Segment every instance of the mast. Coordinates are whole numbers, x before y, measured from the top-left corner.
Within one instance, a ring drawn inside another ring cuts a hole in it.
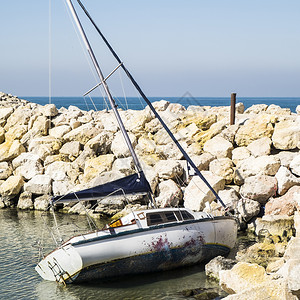
[[[174,136],[166,124],[162,119],[155,109],[150,101],[146,96],[140,87],[119,57],[107,40],[98,27],[80,0],[77,0],[82,9],[85,13],[109,49],[128,77],[136,89],[147,104],[156,117],[160,122],[164,128],[178,148],[184,157],[194,170],[197,175],[199,176],[212,192],[216,198],[225,209],[227,209],[227,207],[221,199],[217,193],[205,178],[198,169],[197,167],[189,156]]]
[[[117,106],[111,94],[108,86],[102,72],[97,60],[92,49],[84,30],[82,25],[76,12],[71,0],[66,0],[66,3],[70,11],[84,43],[86,47],[95,68],[96,72],[99,77],[109,101],[112,109],[116,117],[117,121],[126,143],[129,150],[133,158],[137,171],[140,173],[142,170],[141,166],[132,145],[127,132],[125,128],[119,113],[117,109]]]

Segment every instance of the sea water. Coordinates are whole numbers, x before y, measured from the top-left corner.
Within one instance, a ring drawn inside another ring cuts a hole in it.
[[[29,101],[43,105],[47,104],[50,102],[56,105],[58,108],[63,107],[67,108],[71,105],[76,106],[83,110],[89,110],[93,109],[100,110],[108,108],[108,101],[102,98],[97,97],[92,99],[85,97],[52,97],[50,100],[49,97],[19,97]],[[179,103],[186,108],[191,105],[210,106],[230,106],[230,97],[151,97],[148,99],[152,102],[158,101],[163,99],[172,103]],[[254,97],[243,97],[241,98],[237,97],[236,102],[242,102],[246,108],[256,104],[264,104],[269,105],[274,104],[284,108],[290,108],[292,112],[295,112],[297,105],[300,105],[300,97]],[[143,109],[146,105],[142,99],[137,97],[130,97],[126,98],[122,97],[115,97],[116,102],[119,107],[123,109],[133,109],[138,110]]]
[[[163,299],[167,300],[186,299],[181,292],[188,289],[197,289],[202,288],[217,287],[216,283],[207,280],[205,274],[203,265],[198,265],[165,272],[160,272],[135,276],[128,276],[124,278],[104,282],[98,281],[81,284],[59,285],[55,282],[46,281],[41,278],[34,269],[39,260],[39,250],[37,246],[37,241],[43,237],[47,249],[43,249],[46,252],[55,247],[55,243],[47,238],[48,231],[46,230],[45,223],[49,226],[55,225],[51,213],[44,213],[37,211],[23,211],[15,209],[4,209],[0,211],[0,300],[24,299],[67,300],[110,299],[131,300],[143,299],[147,300],[152,299]],[[87,224],[85,216],[57,214],[57,218],[58,224],[64,223],[64,227],[75,221],[77,228],[84,228]],[[64,233],[63,226],[61,228],[62,233]]]

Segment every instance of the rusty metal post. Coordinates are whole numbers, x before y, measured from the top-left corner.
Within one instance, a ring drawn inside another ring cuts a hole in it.
[[[231,93],[231,102],[230,117],[230,125],[233,125],[235,123],[235,119],[236,103],[236,93]]]

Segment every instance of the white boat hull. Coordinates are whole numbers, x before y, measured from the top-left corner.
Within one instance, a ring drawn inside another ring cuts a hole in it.
[[[121,232],[97,236],[92,234],[81,237],[74,238],[48,255],[37,265],[36,270],[44,279],[68,283],[121,276],[125,275],[165,270],[206,261],[218,255],[226,255],[235,244],[237,232],[237,225],[235,219],[224,217],[212,219],[187,221],[180,223],[165,224],[143,229],[138,228]]]

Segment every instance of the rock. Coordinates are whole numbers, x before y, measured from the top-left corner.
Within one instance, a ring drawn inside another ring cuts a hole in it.
[[[287,284],[284,279],[272,279],[272,277],[267,275],[264,268],[256,264],[251,264],[243,262],[239,262],[230,270],[224,271],[220,271],[220,282],[221,288],[230,294],[236,294],[228,296],[223,299],[230,300],[234,299],[241,300],[255,299],[259,300],[264,299],[269,299],[280,300],[285,299],[296,300],[296,298],[289,292]]]
[[[173,142],[171,142],[165,145],[158,145],[156,148],[156,153],[161,157],[165,159],[180,160],[183,158],[183,154]],[[181,144],[181,145],[185,150],[187,149],[187,145],[186,142],[182,141]]]
[[[272,142],[270,138],[268,137],[264,137],[251,142],[247,147],[247,148],[251,153],[253,156],[257,157],[262,156],[269,155],[271,151],[271,146]]]
[[[34,209],[37,210],[46,211],[49,207],[49,205],[51,198],[49,195],[45,195],[35,198],[34,203]]]
[[[199,129],[195,123],[191,123],[186,127],[181,129],[175,134],[174,135],[177,140],[180,141],[184,140],[190,143],[191,143],[192,139],[192,137],[200,131]]]
[[[300,178],[298,178],[291,173],[287,167],[281,166],[275,176],[276,180],[277,178],[278,189],[277,191],[279,195],[281,195],[285,194],[287,190],[289,190],[292,186],[296,185],[300,185]]]
[[[112,171],[115,171],[123,173],[126,176],[132,174],[133,174],[134,170],[134,162],[132,157],[128,157],[126,158],[119,158],[115,160],[112,167]]]
[[[54,162],[50,164],[45,167],[45,174],[51,177],[52,180],[62,181],[66,180],[70,180],[74,183],[77,179],[78,175],[78,171],[72,164],[68,162],[58,161],[54,161]]]
[[[268,215],[285,215],[292,216],[297,209],[300,209],[300,186],[292,186],[294,187],[290,188],[286,194],[280,197],[276,198],[272,198],[266,203],[265,208],[265,214]]]
[[[107,154],[109,151],[112,143],[113,137],[113,133],[108,131],[102,131],[102,132],[98,134],[98,135],[91,139],[85,144],[84,149],[85,150],[93,150],[96,155],[100,155]]]
[[[143,131],[144,129],[145,124],[151,120],[152,118],[150,112],[147,111],[149,110],[139,110],[141,111],[133,110],[127,110],[125,111],[120,111],[121,118],[127,131],[138,134],[139,133]]]
[[[39,155],[42,160],[45,160],[48,155],[52,155],[57,154],[62,144],[61,140],[55,138],[50,136],[42,136],[44,137],[33,138],[35,139],[31,140],[28,146],[28,151],[36,154]]]
[[[20,142],[19,140],[15,140],[13,141],[7,141],[1,144],[0,145],[0,162],[5,161],[9,161],[15,158],[22,153],[26,151],[24,147]]]
[[[115,171],[110,171],[104,172],[100,174],[94,178],[88,183],[87,183],[89,187],[93,187],[99,185],[105,184],[105,183],[113,181],[124,177],[124,174],[119,171],[113,170]],[[116,197],[118,196],[113,196]],[[128,196],[129,198],[129,195]]]
[[[112,165],[116,157],[112,154],[107,154],[105,155],[100,155],[99,157],[93,158],[89,160],[85,163],[84,174],[84,182],[88,182],[94,178],[98,175],[104,172],[110,171],[112,169]]]
[[[146,154],[150,154],[155,153],[156,149],[156,145],[154,141],[147,137],[143,136],[139,138],[138,143],[136,149],[138,151],[141,153]]]
[[[47,104],[41,107],[43,108],[41,110],[43,115],[47,117],[55,117],[58,113],[58,111],[55,105],[56,104]]]
[[[259,114],[266,111],[268,107],[266,104],[255,104],[257,105],[253,105],[245,110],[245,113],[248,114]]]
[[[293,217],[291,217],[283,215],[266,215],[261,218],[257,218],[255,221],[255,232],[258,236],[261,230],[262,231],[266,231],[271,235],[277,235],[284,238],[288,238],[294,235],[294,225]]]
[[[190,157],[198,169],[199,171],[208,170],[210,162],[211,162],[216,158],[209,153],[204,153],[200,155],[195,155]],[[191,170],[191,174],[194,174],[194,172],[195,171]]]
[[[287,285],[288,283],[289,290],[299,297],[300,295],[300,282],[298,274],[299,274],[300,270],[300,258],[299,254],[300,246],[300,239],[292,237],[288,244],[284,257],[285,262],[281,268],[277,271],[277,273],[287,280]]]
[[[13,112],[15,110],[11,107],[4,107],[6,108],[1,107],[0,110],[0,126],[4,127],[6,122],[6,121]]]
[[[251,152],[249,151],[247,147],[238,147],[234,149],[233,148],[232,155],[232,160],[235,165],[242,163],[240,162],[250,157],[251,156]]]
[[[54,180],[52,183],[52,190],[54,195],[59,196],[65,195],[71,192],[75,191],[75,187],[73,183],[69,180]]]
[[[0,180],[5,180],[10,176],[12,175],[13,171],[13,170],[11,166],[8,162],[0,162]]]
[[[160,179],[171,179],[177,176],[181,176],[183,174],[183,170],[182,166],[178,161],[172,160],[160,160],[155,166],[155,171],[158,175]]]
[[[11,198],[19,194],[20,191],[24,184],[24,182],[21,176],[17,175],[18,176],[11,176],[3,182],[0,186],[0,193],[2,197],[6,197],[7,196]]]
[[[212,192],[203,181],[202,179],[197,176],[193,176],[184,193],[184,207],[189,208],[196,211],[200,211],[204,209],[205,205],[205,201],[211,203],[215,198]],[[223,189],[225,185],[225,181],[222,177],[215,175],[211,172],[207,171],[203,171],[202,174],[216,192]]]
[[[23,177],[24,179],[29,180],[33,177],[40,174],[43,174],[44,170],[43,166],[42,166],[40,158],[38,155],[29,152],[25,152],[16,157],[12,162],[13,167],[15,170],[15,175],[19,175]]]
[[[244,185],[242,185],[240,192],[241,196],[245,198],[251,199],[257,201],[262,204],[265,204],[270,197],[274,195],[275,195],[277,188],[277,182],[275,178],[270,176],[264,175],[259,175],[255,176],[251,176],[245,179]]]
[[[110,216],[115,214],[122,210],[123,206],[124,208],[124,203],[118,196],[117,198],[113,197],[114,198],[107,198],[103,199],[98,202],[98,206],[96,207],[95,212],[98,212],[102,214],[110,215]],[[124,201],[124,198],[123,199]]]
[[[275,245],[270,243],[255,243],[243,251],[239,251],[236,256],[236,260],[240,261],[257,264],[265,268],[268,264],[270,260],[274,257],[276,253],[275,249]]]
[[[86,124],[85,124],[77,128],[72,130],[64,135],[63,138],[66,142],[74,141],[78,141],[79,143],[83,145],[85,144],[91,139],[97,135],[102,131],[91,122]]]
[[[56,126],[52,128],[49,129],[49,135],[55,138],[61,139],[59,138],[61,138],[66,134],[71,131],[71,127],[68,125],[59,125],[61,126]]]
[[[259,139],[263,137],[267,137],[271,138],[274,129],[272,123],[275,122],[274,117],[266,114],[260,114],[255,117],[255,118],[247,120],[244,125],[240,127],[236,134],[235,139],[236,144],[239,146],[247,146],[253,141]]]
[[[285,120],[280,122],[275,125],[274,132],[272,136],[272,140],[273,144],[276,149],[284,150],[288,150],[297,148],[297,145],[300,139],[300,122],[297,122],[293,120]]]
[[[233,144],[234,143],[235,135],[238,129],[239,129],[239,125],[235,124],[234,125],[230,125],[225,129],[217,136],[219,136],[223,138]]]
[[[25,192],[29,192],[33,194],[38,195],[50,194],[52,190],[51,185],[52,178],[48,175],[36,175],[30,180],[24,184],[24,190]]]
[[[27,106],[28,107],[20,107],[16,108],[12,114],[8,117],[6,124],[4,127],[4,128],[7,132],[10,128],[14,127],[16,124],[21,125],[27,125],[33,113],[32,109],[31,108]]]
[[[231,157],[233,148],[233,145],[229,142],[223,138],[217,136],[209,140],[205,143],[203,148],[205,152],[207,152],[218,158],[225,157]]]
[[[238,202],[237,206],[237,210],[241,217],[245,222],[247,222],[259,214],[260,210],[260,203],[256,201],[249,199],[242,199]]]
[[[290,166],[292,173],[298,176],[300,176],[300,154],[298,154],[298,155],[294,157],[290,164]]]
[[[111,150],[116,157],[126,157],[130,156],[130,152],[125,142],[125,140],[121,132],[117,132],[112,142],[111,146]],[[128,134],[129,138],[130,139],[133,146],[134,147],[135,147],[137,142],[134,134],[129,132]]]
[[[228,259],[221,256],[216,256],[218,257],[213,258],[210,262],[205,265],[205,270],[206,276],[214,279],[219,280],[219,272],[222,270],[230,270],[237,262],[236,260]]]
[[[18,209],[26,210],[28,209],[32,210],[34,207],[34,205],[32,199],[32,194],[29,192],[24,192],[20,194],[17,206]]]
[[[226,158],[219,158],[212,161],[209,165],[209,171],[225,179],[225,184],[230,184],[232,181],[234,176],[233,163],[229,158],[225,157]]]
[[[28,126],[26,125],[17,125],[17,123],[14,127],[10,127],[5,134],[5,139],[6,141],[21,140],[23,136],[27,133],[28,129]]]
[[[221,199],[225,204],[228,207],[233,209],[237,209],[237,206],[240,199],[239,196],[238,192],[233,188],[225,187],[225,189],[218,192],[218,194]]]
[[[66,155],[71,159],[69,160],[74,160],[75,158],[79,156],[81,147],[80,148],[80,143],[77,141],[73,141],[65,143],[59,151],[61,154]]]
[[[154,199],[159,207],[174,207],[178,206],[180,201],[182,201],[183,196],[180,187],[172,180],[170,179],[159,183],[158,188],[159,192],[159,196]]]
[[[186,109],[183,105],[182,105],[179,103],[170,103],[167,108],[167,110],[172,112],[175,113],[181,113],[187,110]]]
[[[274,157],[279,158],[282,166],[289,168],[290,166],[291,161],[296,157],[298,153],[289,151],[280,151],[280,152],[274,155]]]

